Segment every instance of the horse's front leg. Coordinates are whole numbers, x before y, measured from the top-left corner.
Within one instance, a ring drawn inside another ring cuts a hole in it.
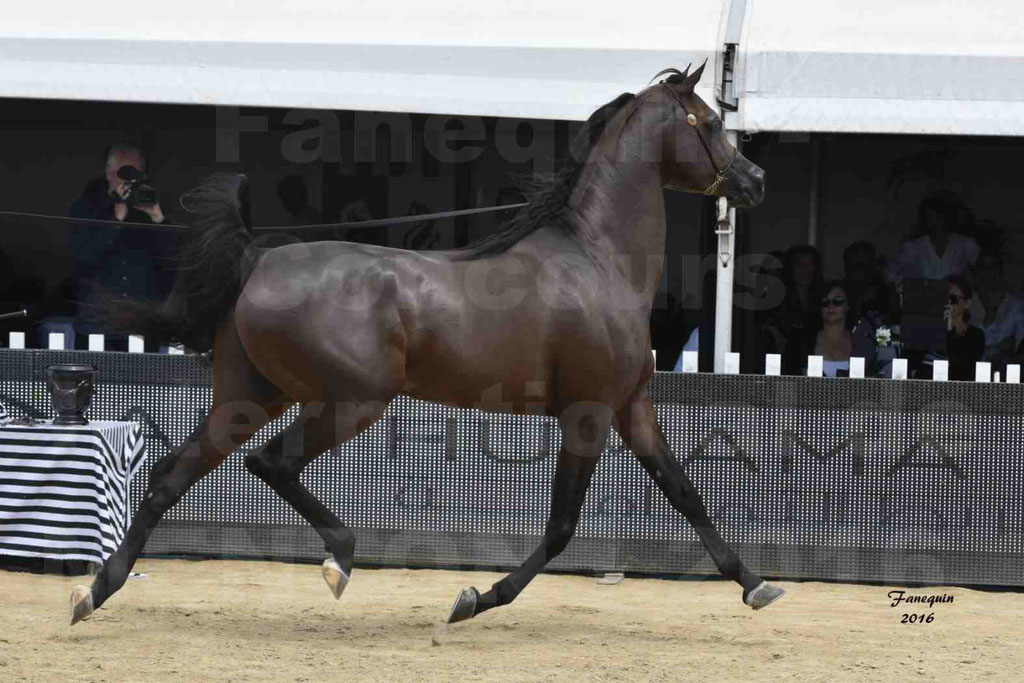
[[[743,602],[755,609],[764,607],[784,595],[783,590],[769,584],[748,569],[721,536],[711,520],[701,497],[671,452],[658,423],[652,402],[645,386],[616,416],[616,428],[626,445],[631,448],[645,470],[676,510],[682,513],[694,528],[722,575],[740,584],[743,588]]]
[[[511,603],[543,568],[565,549],[575,532],[587,490],[605,444],[610,426],[610,414],[596,404],[581,404],[564,412],[561,420],[562,442],[554,478],[550,512],[541,543],[521,566],[497,582],[485,593],[479,593],[475,587],[464,589],[457,597],[448,616],[448,623],[463,621],[492,608]]]

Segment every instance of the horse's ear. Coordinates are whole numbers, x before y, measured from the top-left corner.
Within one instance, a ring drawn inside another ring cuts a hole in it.
[[[705,60],[698,69],[691,74],[685,77],[683,84],[684,89],[692,92],[699,81],[707,63],[707,58]]]

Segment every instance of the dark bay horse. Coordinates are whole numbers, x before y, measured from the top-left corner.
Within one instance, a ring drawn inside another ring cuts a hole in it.
[[[549,517],[541,543],[520,567],[482,593],[471,587],[460,592],[447,619],[455,623],[512,601],[573,536],[587,489],[611,428],[615,428],[668,500],[694,527],[722,574],[743,586],[742,601],[757,610],[783,594],[747,569],[714,528],[701,498],[666,444],[646,387],[654,368],[648,318],[663,265],[666,230],[663,189],[669,187],[727,197],[734,206],[755,206],[764,196],[764,173],[728,143],[721,120],[693,91],[704,67],[690,74],[667,69],[668,78],[634,95],[624,94],[594,113],[573,142],[569,163],[502,231],[464,250],[417,252],[340,242],[301,243],[261,249],[247,226],[244,176],[214,177],[182,199],[192,218],[175,288],[160,306],[131,305],[112,312],[124,329],[213,351],[213,408],[186,442],[154,465],[148,487],[123,543],[101,568],[91,588],[77,587],[71,596],[72,624],[88,616],[122,586],[154,526],[194,483],[215,468],[254,433],[293,404],[300,404],[300,417],[244,460],[246,465],[316,528],[330,553],[322,572],[336,599],[352,575],[354,534],[301,483],[299,475],[314,458],[351,438],[378,420],[396,394],[493,412],[554,416],[562,430]]]

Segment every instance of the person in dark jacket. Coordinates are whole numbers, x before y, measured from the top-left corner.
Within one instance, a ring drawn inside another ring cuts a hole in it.
[[[947,326],[947,356],[949,363],[949,379],[961,381],[974,381],[976,363],[981,360],[985,347],[985,337],[981,329],[970,324],[970,313],[968,305],[974,290],[963,276],[950,276],[945,279],[949,285],[949,300],[943,311]]]
[[[820,253],[813,246],[797,245],[789,249],[786,254],[784,275],[785,295],[783,301],[773,313],[784,341],[782,364],[783,374],[792,375],[800,374],[807,362],[808,355],[812,353],[820,320],[820,300],[819,293],[823,280]]]
[[[849,318],[856,323],[872,310],[884,319],[891,319],[895,310],[899,308],[899,301],[895,291],[883,281],[876,248],[870,242],[860,241],[847,246],[843,254],[844,272],[843,287],[849,298]]]
[[[118,226],[115,222],[154,224],[165,223],[165,218],[160,203],[140,204],[131,201],[131,183],[118,175],[122,167],[129,166],[144,174],[146,170],[146,158],[139,146],[129,142],[117,142],[109,146],[105,154],[105,174],[89,182],[70,210],[70,217],[77,220],[72,223],[72,240],[75,262],[74,271],[76,306],[75,330],[79,348],[86,348],[88,334],[110,333],[96,321],[100,293],[139,300],[156,301],[167,295],[173,282],[173,269],[169,258],[173,251],[173,238],[167,232],[131,226]],[[107,338],[107,349],[117,350],[126,345],[126,337],[116,336]],[[89,219],[111,223],[93,223]]]

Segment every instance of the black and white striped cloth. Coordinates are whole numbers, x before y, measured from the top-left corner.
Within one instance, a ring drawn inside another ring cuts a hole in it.
[[[145,446],[140,424],[132,422],[108,422],[94,421],[85,426],[57,427],[47,422],[37,426],[0,426],[0,554],[102,563],[117,547],[123,538],[130,520],[129,484],[145,457]]]

